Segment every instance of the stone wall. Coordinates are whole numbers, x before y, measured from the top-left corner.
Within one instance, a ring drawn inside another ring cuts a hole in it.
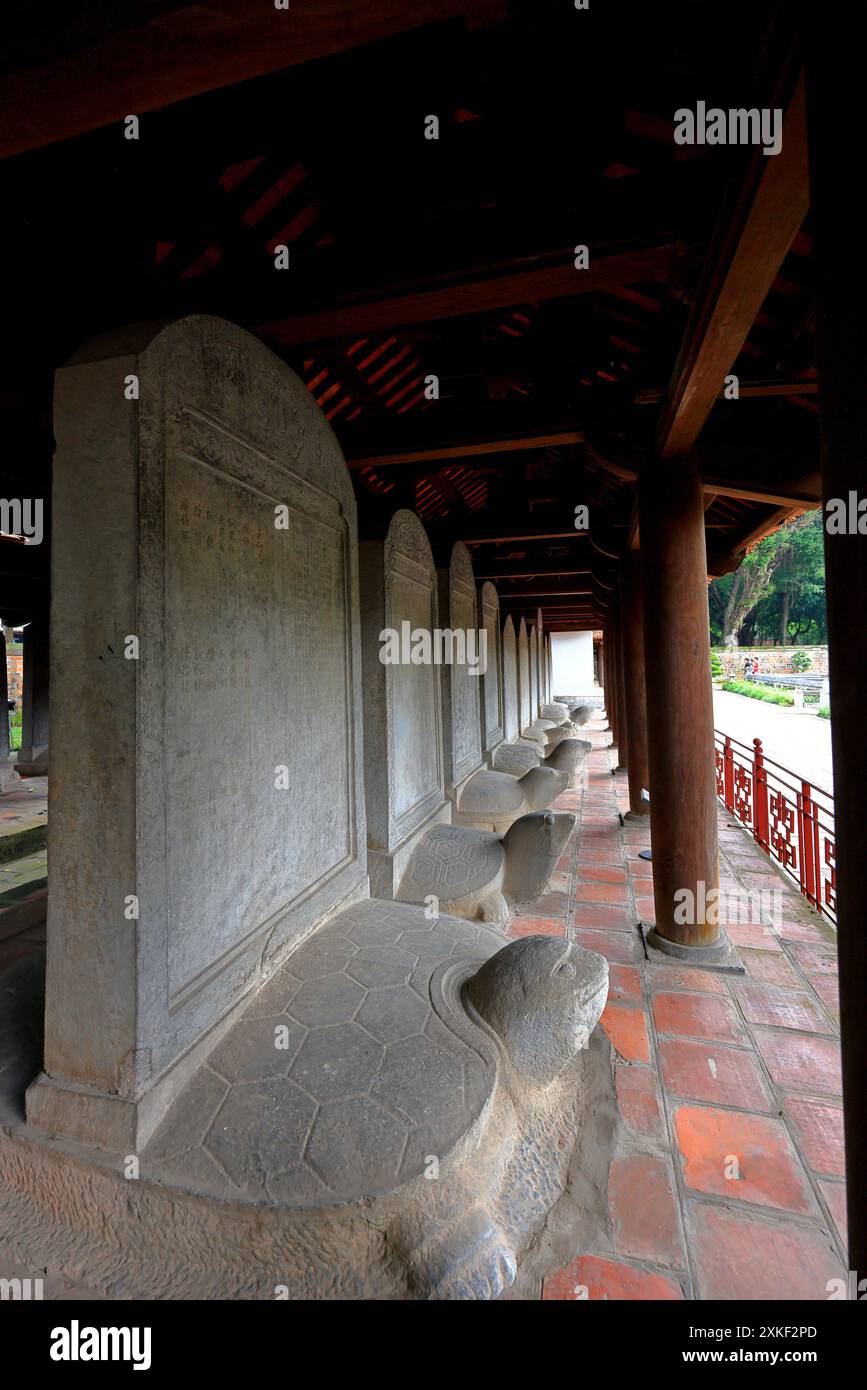
[[[816,647],[799,646],[783,647],[766,647],[713,648],[727,676],[736,677],[742,675],[744,663],[747,657],[758,658],[760,674],[787,674],[795,672],[790,662],[795,652],[802,652],[810,657],[811,665],[804,674],[828,675],[828,646]]]

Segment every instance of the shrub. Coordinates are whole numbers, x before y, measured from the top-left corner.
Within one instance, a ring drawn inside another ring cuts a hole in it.
[[[712,677],[718,677],[724,675],[724,670],[720,659],[718,655],[715,651],[711,651],[710,658],[711,673]]]
[[[830,719],[831,715],[830,707],[826,706],[820,706],[817,711],[818,718]]]
[[[792,668],[796,672],[803,672],[809,669],[812,664],[811,658],[804,651],[797,651],[792,655],[790,663]]]
[[[782,706],[792,707],[794,701],[794,696],[740,680],[726,680],[722,686],[723,690]]]

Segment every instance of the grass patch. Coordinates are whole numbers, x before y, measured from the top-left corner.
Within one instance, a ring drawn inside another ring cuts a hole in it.
[[[737,680],[728,680],[721,685],[723,690],[781,706],[791,707],[795,703],[793,695],[763,687],[754,683]]]
[[[13,712],[11,710],[9,714],[10,728],[10,750],[19,750],[21,746],[22,730],[22,711],[19,709]]]
[[[830,719],[831,715],[830,707],[826,706],[819,706],[817,713],[818,717],[826,719]]]

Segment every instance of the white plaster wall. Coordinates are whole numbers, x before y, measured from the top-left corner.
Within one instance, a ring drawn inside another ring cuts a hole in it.
[[[577,695],[588,694],[594,689],[593,662],[593,636],[591,631],[550,634],[553,670],[552,693],[572,694]]]

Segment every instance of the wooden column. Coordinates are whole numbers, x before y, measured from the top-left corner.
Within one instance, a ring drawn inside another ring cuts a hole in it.
[[[628,744],[625,757],[628,773],[630,807],[627,815],[631,818],[645,818],[650,810],[650,804],[642,798],[642,789],[649,790],[649,782],[644,664],[645,660],[643,635],[642,596],[640,557],[638,550],[628,550],[623,561],[622,612],[623,616],[622,635],[625,699],[627,710],[627,732]]]
[[[612,602],[608,611],[608,618],[605,630],[605,644],[606,648],[604,693],[605,705],[612,745],[616,743],[617,714],[615,681],[614,677],[615,665],[613,657],[614,645],[614,615]]]
[[[627,728],[627,715],[624,696],[622,654],[622,613],[621,596],[618,588],[612,598],[612,605],[614,618],[612,651],[609,666],[612,670],[613,683],[616,700],[616,721],[613,741],[617,751],[617,768],[625,767]]]
[[[845,172],[850,159],[863,154],[863,48],[856,36],[853,14],[815,15],[807,78],[807,110],[815,258],[816,331],[817,335],[823,500],[866,497],[865,444],[867,437],[867,397],[864,385],[864,337],[867,307],[863,270],[863,218],[854,213]],[[867,609],[867,534],[829,534],[826,527],[825,556],[836,840],[836,898],[848,1215],[849,1269],[867,1278],[867,917],[864,888],[864,848],[867,837],[867,742],[863,730],[867,694],[864,655],[864,616]]]
[[[618,595],[618,603],[617,646],[616,650],[617,664],[618,698],[620,711],[618,749],[618,768],[625,768],[627,764],[629,745],[629,711],[626,692],[624,630],[625,624],[625,607],[622,583]]]
[[[676,955],[710,964],[729,950],[726,936],[718,924],[701,921],[675,922],[675,912],[684,900],[675,896],[685,889],[694,895],[695,910],[686,914],[693,919],[708,915],[698,909],[719,882],[713,720],[703,496],[694,456],[656,460],[640,483],[640,517],[648,760],[652,799],[651,826],[656,927],[652,943]]]

